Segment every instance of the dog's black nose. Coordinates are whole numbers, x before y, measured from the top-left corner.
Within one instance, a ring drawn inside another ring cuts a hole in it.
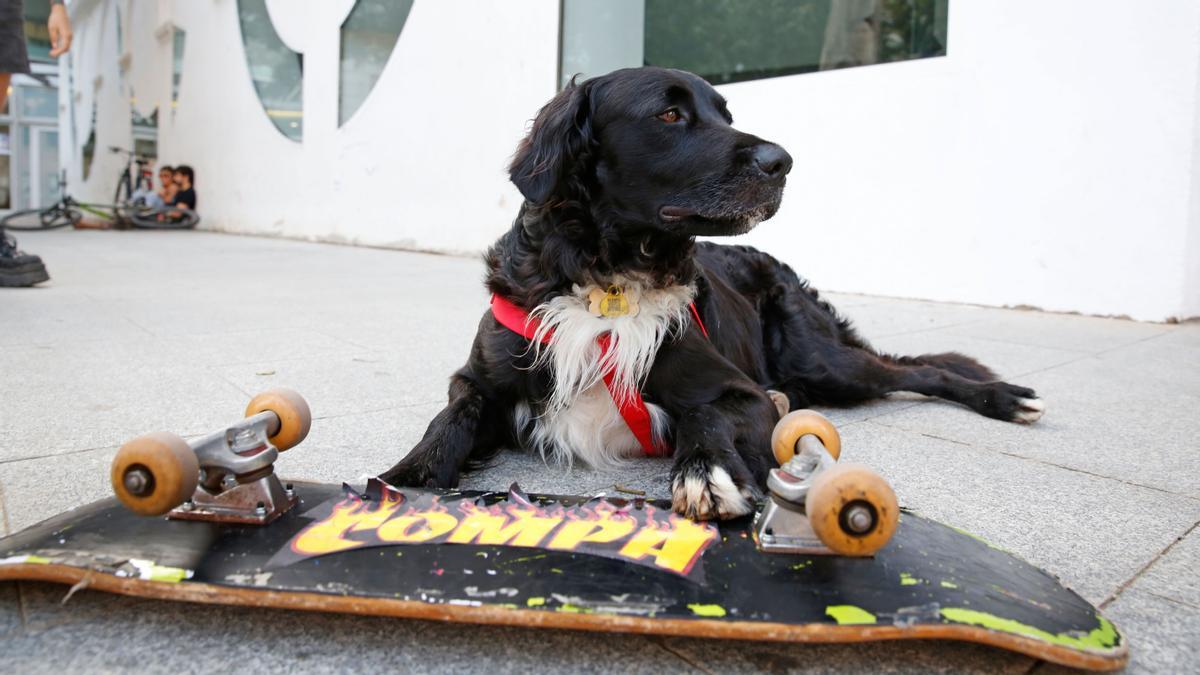
[[[755,166],[769,178],[780,178],[786,175],[792,167],[793,162],[791,157],[781,146],[771,143],[762,143],[754,147],[752,157]]]

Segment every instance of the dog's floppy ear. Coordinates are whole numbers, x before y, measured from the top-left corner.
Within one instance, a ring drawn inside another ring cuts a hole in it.
[[[554,197],[563,197],[565,182],[574,173],[582,170],[585,156],[592,142],[591,115],[591,81],[576,85],[573,77],[566,87],[540,110],[528,135],[521,141],[509,167],[510,179],[530,203],[545,204]]]

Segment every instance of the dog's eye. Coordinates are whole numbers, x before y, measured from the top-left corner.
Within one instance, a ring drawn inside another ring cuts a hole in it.
[[[676,108],[671,108],[657,115],[657,118],[665,122],[672,123],[679,121],[682,117]]]

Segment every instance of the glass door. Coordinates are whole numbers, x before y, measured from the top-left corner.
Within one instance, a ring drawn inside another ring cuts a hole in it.
[[[57,201],[60,196],[59,173],[59,133],[56,128],[40,127],[33,127],[33,141],[30,155],[32,180],[31,193],[34,197],[33,205],[44,208]]]
[[[58,200],[60,191],[59,180],[58,131],[55,127],[22,125],[19,130],[20,144],[19,151],[16,155],[18,193],[15,208],[44,208]]]

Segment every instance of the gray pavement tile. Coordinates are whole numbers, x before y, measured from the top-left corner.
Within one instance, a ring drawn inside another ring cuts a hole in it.
[[[867,295],[848,293],[821,291],[821,297],[832,304],[839,309],[874,304],[889,300],[889,298]]]
[[[310,327],[310,319],[295,307],[295,299],[285,301],[280,298],[259,297],[252,300],[246,300],[232,293],[230,298],[216,298],[206,299],[192,296],[189,290],[166,291],[153,297],[138,299],[122,297],[104,302],[102,310],[118,317],[145,333],[158,337],[208,336],[218,334],[269,329],[301,329]],[[179,296],[189,297],[185,304],[178,301]]]
[[[67,340],[103,340],[113,342],[142,337],[146,334],[144,329],[126,319],[94,304],[59,304],[57,308],[51,303],[50,307],[43,306],[40,311],[17,312],[6,308],[0,312],[4,319],[4,330],[0,332],[0,347],[7,348],[22,346],[51,344]],[[37,296],[54,294],[55,289],[31,289],[27,295],[15,297],[27,307],[32,307],[41,299]],[[14,300],[6,293],[5,298],[6,305]]]
[[[164,349],[179,355],[179,362],[184,365],[199,366],[243,364],[274,360],[287,360],[339,356],[356,349],[349,343],[310,329],[281,329],[266,328],[239,332],[181,336],[164,340]]]
[[[120,444],[140,434],[157,430],[168,430],[181,435],[204,433],[240,416],[248,400],[236,387],[218,376],[202,369],[157,367],[130,362],[123,364],[77,368],[69,358],[60,365],[51,360],[39,360],[35,368],[15,368],[6,375],[5,385],[22,394],[6,401],[0,412],[0,462],[17,459]]]
[[[943,641],[888,642],[834,645],[738,642],[681,638],[666,638],[664,644],[690,661],[712,672],[831,673],[911,673],[915,674],[954,673],[1025,673],[1034,662],[1029,657],[975,644]]]
[[[814,408],[826,416],[839,428],[843,426],[883,415],[897,412],[916,405],[921,405],[930,399],[925,396],[908,392],[895,392],[883,398],[860,405],[845,407],[814,406]]]
[[[1060,577],[1065,584],[1093,602],[1101,602],[1200,518],[1200,501],[1055,467],[881,425],[871,420],[842,429],[842,462],[861,462],[873,467],[891,482],[902,505],[913,509],[921,515],[963,529]]]
[[[0,349],[0,372],[11,373],[26,371],[37,373],[53,371],[58,374],[106,368],[121,369],[131,366],[178,367],[186,355],[172,348],[161,339],[144,333],[119,340],[62,340],[49,344],[16,346]]]
[[[600,471],[578,464],[571,467],[544,462],[540,455],[535,452],[504,450],[485,469],[465,475],[460,486],[466,489],[493,490],[505,490],[516,481],[525,492],[533,493],[572,495],[595,495],[602,492],[610,496],[625,497],[633,496],[615,491],[614,484],[646,492],[649,498],[669,498],[666,477],[671,466],[671,460],[660,458],[638,458],[629,460],[623,468]]]
[[[1141,591],[1136,583],[1104,610],[1106,614],[1126,636],[1130,649],[1130,663],[1124,672],[1130,675],[1143,674],[1165,674],[1180,675],[1200,673],[1200,662],[1195,654],[1200,643],[1200,607],[1180,603]],[[1080,672],[1047,664],[1034,671],[1039,675],[1066,675]]]
[[[945,333],[1011,342],[1018,344],[1094,353],[1127,345],[1178,329],[1170,325],[1031,311],[1010,310],[1006,311],[992,311],[980,320],[947,328]]]
[[[1194,527],[1189,533],[1171,547],[1164,556],[1160,558],[1136,579],[1134,585],[1138,590],[1189,605],[1200,611],[1200,528]]]
[[[257,361],[310,358],[368,351],[349,343],[311,329],[262,329],[229,333],[167,337],[156,337],[146,333],[119,340],[66,340],[44,345],[20,346],[0,350],[0,372],[11,373],[22,369],[51,376],[109,368],[121,369],[153,367],[171,369],[253,363]]]
[[[22,623],[18,585],[14,582],[0,582],[0,646],[5,637],[22,627]],[[0,650],[0,665],[3,665],[3,652]]]
[[[403,458],[422,437],[429,422],[441,408],[441,404],[427,404],[366,413],[315,419],[307,440],[282,454],[276,463],[277,471],[284,479],[336,483],[347,482],[358,484],[366,477],[378,475]]]
[[[1173,330],[1160,334],[1151,341],[1147,341],[1147,346],[1158,345],[1184,348],[1192,350],[1193,354],[1200,352],[1200,318],[1177,325]]]
[[[479,286],[451,291],[439,291],[439,302],[415,301],[406,302],[404,309],[394,308],[382,313],[371,307],[352,306],[310,317],[310,325],[316,330],[349,343],[373,350],[386,356],[418,363],[430,357],[452,356],[454,370],[466,363],[479,321],[488,311],[487,297]],[[387,306],[396,305],[393,297],[385,301]]]
[[[25,631],[0,638],[0,658],[9,673],[127,671],[163,673],[196,672],[217,663],[247,672],[341,673],[346,672],[595,672],[667,673],[693,671],[690,666],[646,637],[483,626],[470,626],[397,619],[171,603],[107,595],[90,591],[79,592],[64,606],[58,605],[67,587],[25,583],[29,620]]]
[[[873,346],[880,351],[895,355],[912,356],[945,352],[958,352],[974,358],[991,369],[1004,379],[1018,378],[1025,374],[1081,359],[1086,353],[1043,347],[1037,347],[951,334],[941,330],[932,330],[886,337],[874,341]]]
[[[315,418],[361,413],[395,407],[446,402],[450,376],[461,364],[457,355],[452,356],[441,351],[419,359],[387,359],[371,353],[347,353],[306,359],[286,360],[266,360],[253,363],[219,367],[211,369],[247,396],[278,386],[292,388],[305,397]]]
[[[476,258],[459,258],[392,251],[311,244],[302,242],[231,237],[204,233],[183,233],[183,238],[166,239],[152,236],[132,240],[119,234],[103,233],[98,237],[85,234],[81,242],[108,264],[93,259],[77,260],[71,248],[47,243],[46,253],[75,273],[84,272],[80,278],[66,278],[50,295],[55,298],[81,286],[88,289],[88,304],[93,310],[159,336],[193,336],[249,330],[312,327],[377,315],[401,314],[413,303],[452,309],[461,303],[446,303],[446,292],[482,297],[482,263]],[[180,262],[178,252],[180,246],[189,246],[189,262]],[[130,257],[128,248],[139,253]]]
[[[950,327],[977,322],[994,315],[1005,316],[1007,311],[979,307],[886,298],[869,304],[839,309],[839,313],[850,320],[862,336],[871,341],[889,336]]]
[[[6,495],[7,514],[10,532],[14,533],[57,514],[112,495],[109,473],[109,467],[118,448],[110,447],[93,451],[56,455],[43,458],[4,463],[0,464],[0,483]]]
[[[1200,473],[1194,469],[1200,440],[1200,348],[1162,344],[1153,339],[1020,378],[1018,383],[1034,388],[1047,404],[1045,416],[1033,425],[1023,426],[983,418],[960,406],[944,403],[916,406],[875,418],[875,422],[1035,459],[1194,497],[1200,497]]]

